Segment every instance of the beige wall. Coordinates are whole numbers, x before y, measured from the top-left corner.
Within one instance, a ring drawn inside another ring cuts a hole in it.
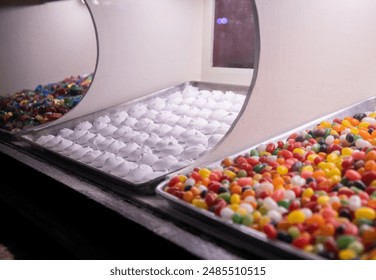
[[[9,7],[0,7],[0,94],[4,95],[26,88],[33,88],[37,85],[58,81],[68,76],[89,73],[94,71],[96,59],[96,38],[93,23],[87,8],[78,0],[69,0],[37,5],[33,5]]]

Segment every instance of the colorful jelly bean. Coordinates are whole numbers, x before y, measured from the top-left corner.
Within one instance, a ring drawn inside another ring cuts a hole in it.
[[[173,177],[164,190],[169,193],[205,211],[210,211],[226,220],[264,232],[267,237],[291,244],[297,250],[302,250],[331,259],[376,259],[376,113],[360,113],[350,117],[328,121],[323,121],[310,130],[293,133],[287,140],[264,144],[250,150],[248,154],[224,159],[220,171],[209,168],[198,168],[187,177],[195,177],[194,187],[198,192],[195,196],[191,189],[184,190],[184,194],[174,189],[183,182]]]

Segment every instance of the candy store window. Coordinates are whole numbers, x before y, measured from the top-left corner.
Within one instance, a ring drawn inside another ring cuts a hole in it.
[[[0,7],[0,130],[8,132],[17,132],[58,119],[76,106],[84,97],[92,82],[97,60],[97,41],[93,21],[89,10],[84,2],[80,0],[67,0],[63,1],[4,1]]]
[[[250,0],[215,0],[215,7],[213,51],[213,67],[238,68],[254,68],[255,37],[255,30],[254,19]]]

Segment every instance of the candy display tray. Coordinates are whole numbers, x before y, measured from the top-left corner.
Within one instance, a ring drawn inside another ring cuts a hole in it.
[[[212,235],[226,242],[229,242],[243,250],[254,253],[256,249],[258,254],[266,258],[277,255],[290,259],[324,259],[320,256],[297,249],[281,241],[268,239],[265,234],[242,225],[236,224],[231,221],[227,221],[217,216],[213,213],[196,207],[164,191],[163,190],[169,182],[169,177],[157,186],[156,191],[157,195],[165,199],[169,202],[170,206],[177,210],[185,213],[201,221],[205,224],[210,224],[216,227],[217,231],[205,231],[210,235]],[[302,125],[296,128],[239,152],[228,157],[234,158],[239,155],[247,153],[261,144],[273,142],[280,140],[286,140],[292,133],[311,128],[315,125],[324,120],[332,120],[336,118],[341,118],[361,112],[376,111],[376,97],[371,98],[342,109]],[[205,166],[213,168],[220,165],[221,161],[207,163]],[[240,240],[242,245],[236,245]]]
[[[55,135],[60,129],[67,128],[73,128],[78,124],[84,121],[91,122],[98,117],[106,114],[110,114],[122,110],[126,110],[140,102],[144,102],[157,97],[164,97],[177,91],[181,91],[190,86],[196,87],[200,90],[210,90],[231,91],[238,94],[246,95],[248,91],[249,87],[245,86],[221,84],[204,82],[190,81],[155,92],[143,97],[89,114],[81,117],[58,124],[48,124],[41,126],[35,127],[20,135],[19,138],[29,143],[34,149],[41,151],[40,155],[52,161],[62,161],[64,166],[74,172],[78,172],[80,176],[83,176],[96,181],[100,180],[104,182],[110,182],[119,186],[115,189],[123,188],[131,190],[141,194],[154,194],[156,185],[162,181],[167,175],[179,171],[173,170],[149,181],[137,184],[94,167],[76,160],[38,144],[34,141],[43,135],[50,134]]]

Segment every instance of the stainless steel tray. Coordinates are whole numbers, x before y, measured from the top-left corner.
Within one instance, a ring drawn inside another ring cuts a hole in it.
[[[172,195],[163,191],[170,179],[168,178],[159,184],[156,189],[157,195],[167,200],[172,207],[178,210],[193,216],[201,221],[205,223],[212,222],[218,227],[218,231],[214,232],[207,232],[211,235],[217,236],[225,232],[232,231],[236,233],[242,240],[260,248],[261,248],[261,255],[263,250],[272,250],[277,254],[291,256],[298,259],[321,259],[323,258],[315,254],[305,252],[278,240],[269,240],[264,233],[255,230],[242,225],[236,224],[231,221],[227,221],[206,210],[200,209],[188,203],[183,201]],[[341,118],[361,112],[374,111],[376,110],[376,97],[371,98],[322,117],[307,123],[287,132],[253,146],[247,149],[231,155],[228,157],[235,158],[236,156],[243,155],[261,144],[273,142],[280,140],[285,140],[294,132],[311,128],[318,123],[324,120],[332,120],[336,118]],[[218,161],[202,165],[213,168],[220,165],[221,161]],[[178,173],[181,174],[186,174],[189,170],[185,169]],[[232,240],[232,244],[236,244],[236,240]],[[170,178],[177,173],[168,175]],[[241,249],[247,249],[246,247],[242,246]],[[222,238],[228,241],[228,238]],[[196,225],[190,225],[194,227]]]
[[[202,82],[190,81],[162,90],[134,100],[99,111],[56,125],[52,124],[48,124],[30,129],[27,134],[21,135],[20,139],[27,141],[33,147],[55,156],[59,159],[66,161],[70,164],[71,169],[75,172],[77,165],[87,171],[85,174],[80,173],[80,175],[91,177],[94,175],[94,177],[104,177],[113,182],[120,184],[124,187],[143,194],[150,194],[154,193],[156,184],[163,180],[170,173],[178,171],[178,169],[174,170],[147,182],[138,184],[116,176],[64,155],[54,151],[36,143],[34,140],[43,135],[50,134],[55,135],[61,128],[72,128],[81,122],[86,121],[92,122],[96,118],[103,115],[114,113],[118,111],[128,109],[140,102],[144,102],[156,97],[163,97],[173,93],[179,90],[182,90],[188,86],[193,86],[199,88],[199,90],[212,90],[231,91],[235,93],[245,95],[248,91],[249,87],[243,86],[219,84]]]

